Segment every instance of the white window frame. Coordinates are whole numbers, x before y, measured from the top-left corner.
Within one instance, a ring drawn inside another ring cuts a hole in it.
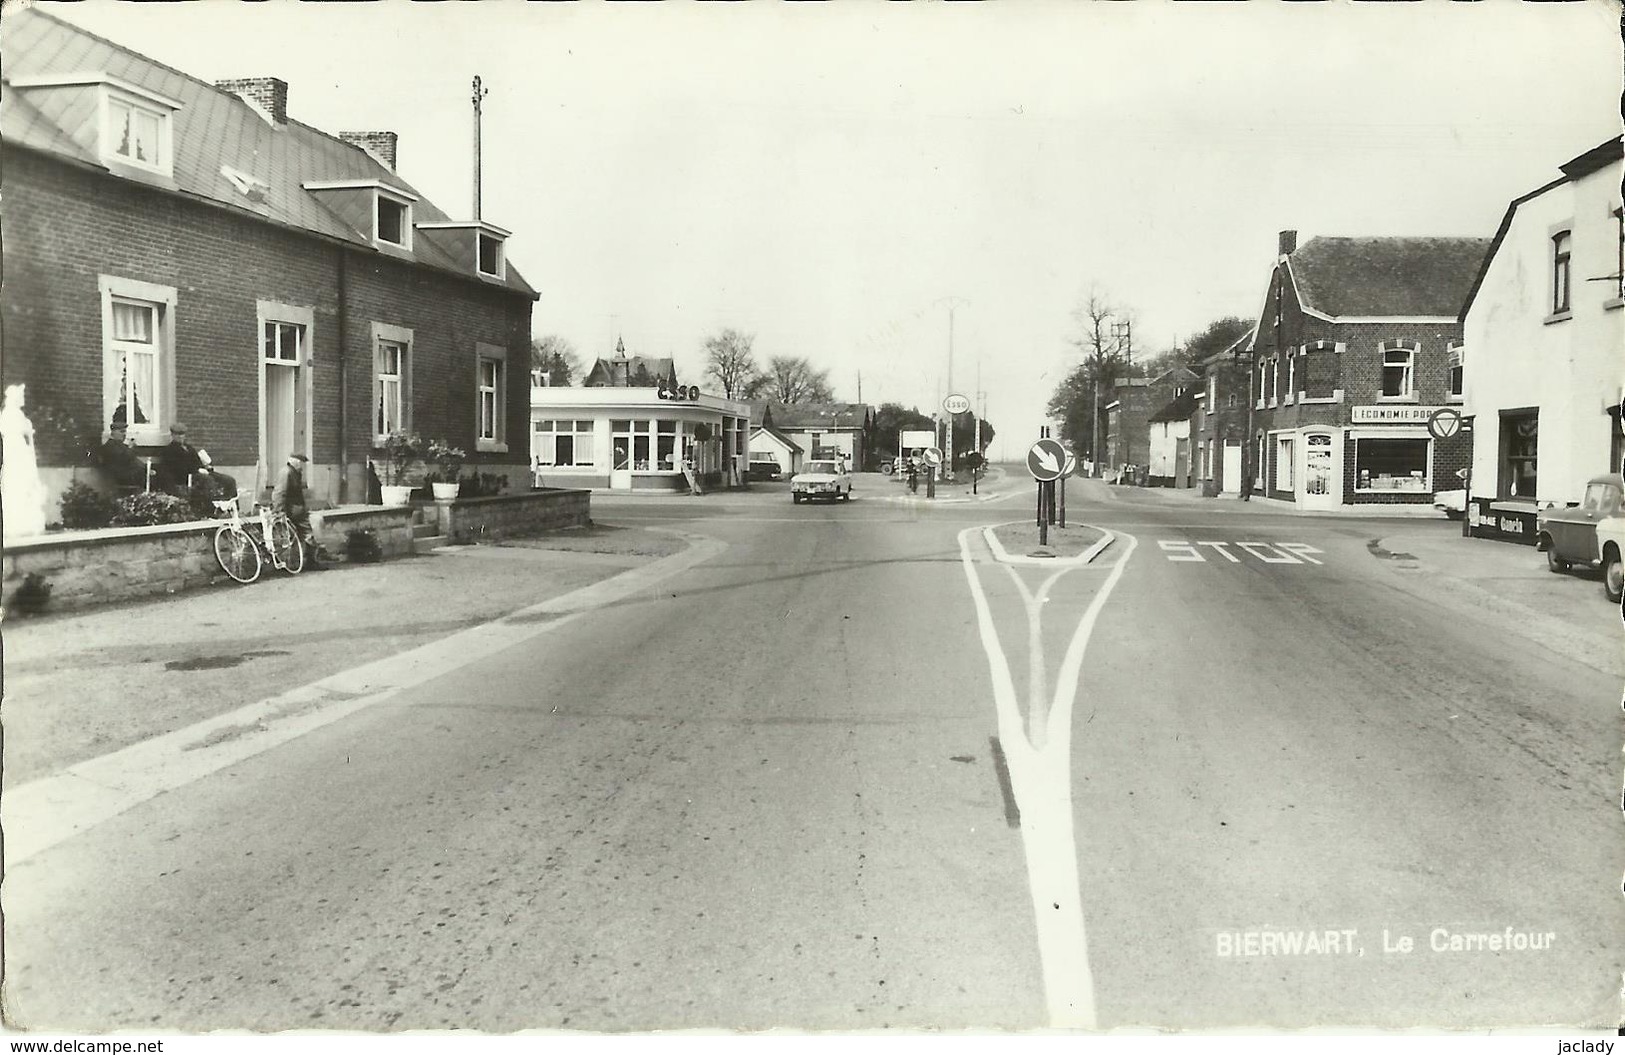
[[[1379,388],[1376,402],[1417,402],[1416,361],[1419,348],[1415,342],[1400,341],[1379,343]],[[1392,395],[1387,393],[1386,376],[1391,364],[1403,369],[1403,383],[1401,393]],[[1402,363],[1389,364],[1389,355],[1403,353],[1406,360]]]
[[[1358,494],[1393,494],[1410,495],[1423,494],[1432,495],[1434,486],[1432,474],[1435,455],[1435,442],[1426,428],[1404,427],[1388,427],[1380,429],[1349,429],[1346,434],[1347,439],[1353,446],[1351,461],[1353,476],[1353,491]],[[1363,440],[1401,440],[1422,441],[1426,443],[1425,468],[1421,487],[1414,489],[1380,488],[1361,487],[1359,477],[1359,443]]]
[[[392,193],[379,188],[374,188],[372,208],[372,241],[377,246],[412,251],[414,238],[414,226],[412,220],[413,202],[408,196]],[[397,204],[402,210],[401,234],[403,239],[398,242],[382,239],[379,227],[379,214],[381,206],[386,201]]]
[[[102,363],[103,391],[101,429],[106,430],[118,402],[120,372],[117,368],[119,360],[137,349],[120,347],[124,343],[114,340],[113,307],[115,301],[142,302],[156,307],[155,330],[151,353],[154,357],[153,406],[147,409],[148,422],[144,425],[128,422],[129,438],[139,446],[160,445],[167,442],[167,426],[175,418],[174,403],[175,325],[177,288],[104,274],[97,277],[101,306],[103,345]]]
[[[1279,399],[1280,380],[1279,367],[1279,360],[1272,356],[1268,361],[1268,370],[1270,389],[1268,404],[1271,408],[1277,406]]]
[[[1255,468],[1253,484],[1254,490],[1262,492],[1265,488],[1265,468],[1268,451],[1267,435],[1261,431],[1257,434]]]
[[[1288,349],[1287,356],[1288,375],[1286,391],[1282,401],[1284,406],[1294,403],[1296,392],[1296,384],[1295,365],[1297,356],[1295,349]]]
[[[100,157],[109,164],[171,177],[173,173],[173,117],[180,104],[157,94],[138,90],[135,86],[103,82],[99,93],[98,110]],[[151,161],[143,161],[117,151],[114,133],[115,106],[155,118],[157,127],[155,150],[157,157]]]
[[[1446,374],[1447,402],[1455,403],[1464,402],[1465,372],[1465,348],[1461,342],[1447,342],[1447,367]],[[1456,370],[1461,370],[1460,385],[1455,384],[1453,376]]]
[[[1296,434],[1292,433],[1276,434],[1276,464],[1274,478],[1274,491],[1295,493],[1295,476]]]
[[[1257,364],[1257,369],[1252,372],[1257,382],[1257,389],[1255,401],[1255,409],[1265,409],[1265,378],[1268,360],[1260,359]]]
[[[476,451],[504,453],[508,452],[506,411],[508,376],[506,347],[478,342],[476,346],[474,387],[475,391],[474,423],[475,447]],[[492,398],[492,420],[490,433],[486,433],[484,415],[487,393]],[[485,385],[485,365],[494,364],[494,386]]]
[[[482,229],[475,229],[475,272],[482,277],[505,280],[506,274],[506,266],[505,239],[489,231]],[[481,242],[487,239],[496,246],[496,271],[487,271],[482,267]]]
[[[259,350],[258,393],[259,404],[255,427],[259,430],[259,463],[269,469],[278,465],[287,452],[273,452],[266,449],[266,436],[264,431],[266,394],[265,387],[265,364],[297,365],[302,368],[301,381],[296,397],[302,399],[305,424],[303,450],[307,457],[314,459],[313,378],[308,371],[315,366],[314,343],[314,312],[312,308],[258,299],[256,303],[256,346]],[[302,332],[297,359],[271,359],[264,355],[265,328],[271,325],[296,327]]]
[[[412,373],[414,357],[414,332],[410,328],[375,322],[371,326],[372,381],[369,404],[369,427],[373,433],[374,447],[383,445],[390,430],[378,432],[376,414],[384,379],[379,369],[379,350],[384,342],[402,347],[402,361],[399,372],[395,376],[397,397],[396,402],[398,419],[393,428],[410,430],[412,426]]]
[[[539,468],[546,469],[562,469],[589,470],[596,469],[599,445],[597,441],[597,423],[594,419],[567,417],[537,419],[532,428],[532,456]],[[572,462],[566,466],[556,462],[557,446],[556,439],[562,435],[572,436]],[[587,454],[583,461],[583,448]],[[550,428],[540,428],[545,424]],[[560,425],[570,426],[563,429]]]

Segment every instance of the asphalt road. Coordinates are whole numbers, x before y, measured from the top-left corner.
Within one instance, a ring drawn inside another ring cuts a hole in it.
[[[607,1031],[695,1027],[958,1028],[1616,1024],[1625,934],[1619,899],[1619,677],[1527,640],[1516,627],[1445,592],[1423,601],[1371,547],[1369,524],[1242,515],[1083,490],[1069,512],[1118,534],[1093,565],[1013,567],[991,563],[977,526],[1026,516],[1028,498],[924,507],[865,477],[851,504],[793,506],[781,488],[703,500],[594,498],[597,520],[670,526],[725,544],[713,558],[613,602],[492,651],[453,658],[411,688],[159,796],[12,866],[6,879],[6,1008],[15,1025],[68,1030],[555,1028]]]

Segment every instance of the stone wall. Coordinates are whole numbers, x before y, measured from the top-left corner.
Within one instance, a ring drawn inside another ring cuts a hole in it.
[[[47,612],[162,595],[229,581],[214,556],[213,541],[219,521],[196,521],[183,524],[57,532],[41,536],[6,541],[0,580],[0,603],[9,606],[14,593],[30,574],[37,574],[51,588]],[[375,531],[385,558],[412,554],[411,512],[408,507],[338,507],[312,513],[312,527],[318,541],[335,557],[343,558],[346,530],[361,526]],[[274,574],[267,565],[265,574]]]
[[[434,502],[433,515],[439,516],[439,532],[453,542],[477,542],[489,539],[530,535],[561,528],[590,526],[590,491],[578,489],[558,489],[515,494]]]

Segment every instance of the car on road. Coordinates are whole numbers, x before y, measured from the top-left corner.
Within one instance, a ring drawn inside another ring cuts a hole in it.
[[[1619,474],[1603,474],[1588,480],[1580,503],[1561,508],[1551,507],[1543,510],[1537,518],[1536,533],[1536,549],[1546,554],[1549,569],[1554,572],[1565,572],[1575,565],[1601,568],[1607,574],[1601,540],[1605,536],[1614,539],[1620,522],[1625,522],[1625,479]],[[1617,568],[1618,551],[1616,546],[1615,559]]]
[[[755,459],[749,462],[747,475],[750,480],[762,480],[777,481],[782,479],[783,471],[777,460],[767,459]]]
[[[791,482],[792,502],[796,503],[817,498],[825,498],[832,501],[849,501],[852,488],[851,477],[840,462],[832,460],[815,460],[808,463],[803,471],[792,477]]]
[[[1625,568],[1621,565],[1625,557],[1625,516],[1617,515],[1600,519],[1595,529],[1605,595],[1610,602],[1620,603],[1625,592]]]
[[[1466,495],[1465,488],[1435,492],[1433,504],[1435,509],[1445,514],[1449,519],[1458,520],[1465,516],[1466,504]]]

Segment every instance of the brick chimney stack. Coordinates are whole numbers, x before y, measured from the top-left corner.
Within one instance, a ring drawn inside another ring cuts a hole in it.
[[[287,105],[288,83],[278,78],[270,77],[240,78],[217,81],[215,85],[219,89],[237,94],[267,113],[277,125],[287,124]]]
[[[1297,231],[1293,230],[1284,230],[1279,232],[1278,239],[1278,256],[1288,256],[1296,250]]]
[[[392,172],[396,171],[397,165],[398,133],[389,131],[367,131],[363,132],[339,132],[338,137],[348,143],[365,149]]]

